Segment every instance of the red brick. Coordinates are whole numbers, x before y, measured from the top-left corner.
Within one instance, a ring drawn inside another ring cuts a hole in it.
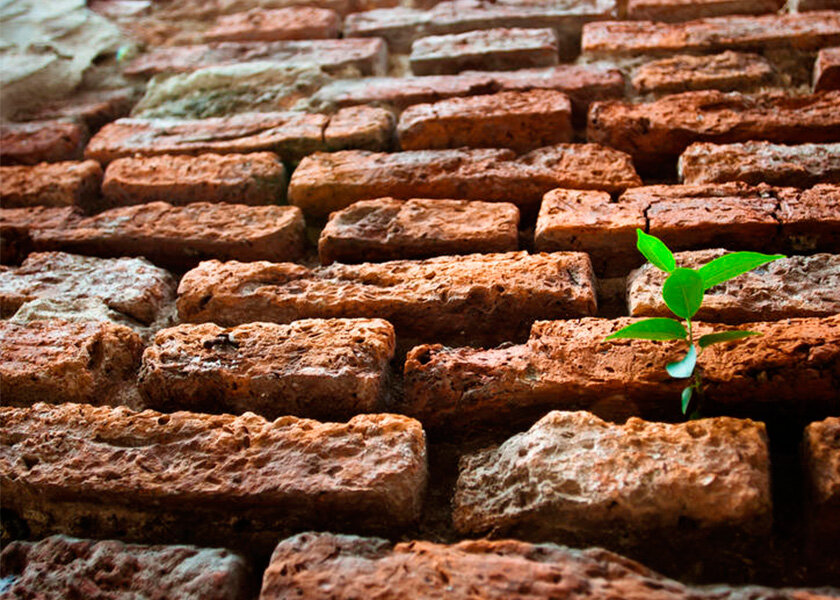
[[[634,252],[637,228],[646,229],[645,210],[648,204],[630,200],[613,203],[607,192],[556,189],[547,193],[543,199],[535,231],[535,249],[542,252],[562,251],[581,251],[589,254],[596,274],[601,277],[613,277],[626,275],[629,270],[641,264],[642,258]]]
[[[215,26],[204,33],[204,37],[209,41],[258,41],[303,40],[337,38],[340,30],[341,22],[337,13],[332,10],[305,6],[268,10],[257,8],[247,12],[221,16],[217,21]]]
[[[747,142],[738,144],[727,144],[695,143],[688,147],[679,159],[679,171],[681,179],[687,184],[702,184],[741,181],[751,184],[767,183],[773,185],[800,187],[805,188],[821,183],[840,183],[840,144],[809,144],[793,145],[773,144],[766,142]]]
[[[246,154],[201,154],[197,156],[162,155],[158,156],[117,159],[108,165],[102,190],[108,208],[112,207],[163,201],[173,205],[184,205],[196,202],[225,203],[251,205],[276,204],[284,200],[287,182],[286,170],[275,154],[268,152]]]
[[[478,0],[457,0],[438,3],[427,11],[418,9],[400,8],[377,10],[351,15],[345,20],[344,37],[384,37],[392,51],[403,53],[408,52],[413,41],[424,36],[455,34],[476,30],[504,27],[525,28],[554,28],[560,37],[563,58],[573,59],[576,53],[577,39],[583,24],[594,20],[615,17],[617,13],[616,3],[611,0],[589,0],[571,5],[536,3],[505,4]]]
[[[405,150],[470,147],[475,148],[502,147],[511,149],[519,153],[554,144],[573,141],[570,101],[564,93],[548,90],[534,90],[527,92],[502,92],[491,95],[449,99],[430,104],[415,105],[404,111],[400,117],[398,131],[401,148]]]
[[[604,338],[633,321],[627,318],[613,320],[588,318],[534,323],[528,343],[492,349],[449,348],[438,345],[422,345],[409,352],[405,365],[405,400],[399,412],[419,418],[426,428],[451,428],[474,427],[481,422],[511,423],[525,421],[550,409],[590,411],[605,419],[621,421],[630,416],[668,420],[680,417],[680,393],[686,382],[669,377],[664,366],[684,354],[684,343],[625,339],[605,343]],[[840,409],[834,374],[840,364],[840,314],[824,318],[790,319],[778,322],[750,323],[743,328],[764,333],[732,344],[708,346],[699,359],[705,384],[704,410],[713,414],[748,414],[760,419],[781,414],[822,418]],[[696,323],[695,335],[723,329]]]
[[[742,49],[749,50],[793,47],[799,50],[815,50],[825,46],[840,44],[840,12],[825,12],[758,16],[731,16],[703,19],[677,24],[666,24],[647,21],[633,22],[605,21],[584,25],[581,48],[585,54],[598,55],[666,54],[678,52],[707,52]]]
[[[336,114],[331,116],[328,124],[324,130],[324,141],[327,151],[335,151],[347,149],[382,150],[387,150],[391,148],[394,136],[395,122],[393,114],[386,109],[367,106],[354,106],[340,109]]]
[[[35,542],[17,540],[7,544],[2,553],[3,577],[7,583],[3,593],[10,598],[39,597],[62,598],[80,589],[111,598],[148,597],[166,597],[184,600],[244,600],[249,597],[249,566],[243,558],[222,549],[204,549],[188,546],[148,546],[128,544],[112,540],[106,541],[84,540],[57,535]]]
[[[274,151],[284,160],[293,160],[323,148],[322,132],[329,119],[323,115],[288,112],[278,113],[248,113],[219,118],[197,119],[121,119],[106,126],[95,135],[85,151],[86,157],[106,164],[118,158],[129,157],[136,155],[153,156],[164,154],[179,154],[196,155],[206,153],[232,154],[265,151]]]
[[[410,59],[411,70],[416,75],[431,75],[452,74],[471,69],[486,71],[499,71],[552,66],[559,63],[557,33],[552,29],[528,29],[498,28],[455,34],[420,38],[412,44]]]
[[[150,77],[161,73],[185,73],[208,67],[237,64],[258,61],[266,61],[291,65],[316,65],[331,73],[344,70],[349,67],[355,68],[363,75],[383,75],[387,64],[387,48],[381,39],[346,39],[342,40],[320,40],[257,42],[221,42],[209,44],[158,48],[135,59],[122,70],[126,76]]]
[[[647,20],[661,22],[675,22],[728,15],[758,15],[766,13],[776,13],[783,5],[785,0],[629,0],[627,7],[627,18],[634,20]]]
[[[138,406],[138,399],[135,381],[143,347],[140,337],[128,327],[102,322],[72,323],[60,320],[33,321],[25,326],[0,320],[0,336],[3,340],[3,355],[0,361],[0,382],[2,386],[3,404],[7,406],[26,406],[45,401],[58,404],[69,402],[99,405],[105,404]],[[4,497],[7,489],[4,482]]]
[[[67,120],[48,120],[22,123],[3,123],[0,127],[0,164],[14,164],[35,165],[42,162],[58,162],[79,159],[88,140],[88,130],[78,122]]]
[[[793,0],[791,3],[792,9],[794,9],[798,12],[813,11],[840,10],[840,2],[837,0]]]
[[[590,107],[587,136],[590,141],[605,144],[630,153],[637,167],[648,171],[669,166],[693,142],[727,143],[760,140],[783,143],[833,142],[840,138],[840,91],[801,96],[787,96],[775,93],[752,96],[714,91],[698,91],[668,96],[647,104],[631,104],[617,101],[597,102]]]
[[[802,449],[805,476],[807,511],[807,525],[811,543],[817,547],[821,546],[830,553],[840,533],[840,417],[831,417],[822,421],[809,424],[804,431]]]
[[[543,194],[556,187],[618,191],[641,183],[627,155],[596,144],[559,144],[538,149],[519,158],[510,150],[476,149],[414,151],[388,154],[357,151],[314,154],[305,158],[294,172],[289,185],[289,201],[303,209],[307,215],[323,216],[346,207],[358,200],[380,197],[387,195],[398,199],[423,198],[457,199],[512,202],[524,211],[535,212]]]
[[[210,413],[234,413],[254,412],[272,420],[287,415],[326,419],[344,419],[360,413],[378,412],[385,406],[390,380],[389,361],[393,358],[395,342],[393,327],[381,319],[305,319],[286,325],[259,322],[226,329],[213,324],[183,325],[160,331],[144,353],[139,379],[148,407],[169,412],[181,410]]]
[[[55,207],[76,205],[84,209],[89,209],[98,203],[102,174],[101,166],[95,161],[74,162],[43,163],[33,166],[0,166],[0,180],[2,184],[0,191],[0,205],[4,208],[19,208],[39,205]]]
[[[75,220],[61,228],[29,231],[35,245],[38,249],[61,250],[95,256],[143,256],[157,264],[179,269],[192,267],[202,260],[212,258],[249,261],[262,260],[294,260],[302,255],[304,244],[304,223],[300,209],[288,206],[251,206],[217,203],[194,203],[183,206],[173,206],[164,202],[151,203],[111,209],[90,217]]]
[[[269,552],[281,536],[303,529],[395,533],[418,518],[427,478],[425,437],[419,422],[394,414],[360,415],[345,423],[323,423],[288,416],[272,422],[251,413],[240,416],[177,412],[173,414],[76,404],[50,405],[39,403],[30,408],[0,408],[3,430],[0,439],[0,484],[3,488],[4,515],[15,515],[26,523],[34,538],[58,532],[154,543],[193,543],[205,546],[224,546],[257,554]]]
[[[35,206],[17,209],[0,209],[0,261],[4,264],[17,264],[32,250],[30,231],[36,227],[60,228],[69,220],[75,218],[77,214],[73,207],[54,207]]]
[[[777,215],[782,225],[782,231],[786,250],[795,253],[828,252],[840,253],[840,185],[822,184],[806,190],[798,190],[790,188],[783,189],[778,192],[779,202]]]
[[[33,111],[20,116],[20,120],[73,119],[84,123],[90,132],[95,132],[108,122],[127,116],[135,103],[136,91],[132,88],[122,88],[111,90],[92,90],[75,94],[65,99],[49,102],[40,105]]]
[[[414,259],[445,255],[515,251],[518,247],[519,212],[513,204],[476,202],[456,200],[431,200],[415,199],[404,201],[387,198],[359,201],[340,211],[333,213],[321,233],[318,246],[321,264],[373,262],[401,259]]]
[[[822,49],[818,54],[814,67],[813,83],[814,91],[833,90],[840,90],[840,47]]]
[[[635,90],[641,94],[652,93],[660,94],[709,89],[716,89],[724,91],[737,90],[747,90],[769,82],[773,75],[773,68],[767,60],[755,54],[741,53],[727,51],[719,54],[699,56],[684,55],[648,62],[635,70],[632,81]]]
[[[561,253],[534,255],[517,253],[438,257],[419,261],[396,261],[355,265],[338,264],[310,269],[295,264],[250,263],[207,261],[185,275],[180,284],[178,306],[180,318],[186,322],[212,322],[227,326],[259,320],[286,323],[303,318],[378,317],[386,319],[394,325],[399,343],[406,344],[417,339],[467,343],[499,343],[524,336],[531,322],[544,316],[593,314],[596,308],[591,265],[587,256],[580,253]]]

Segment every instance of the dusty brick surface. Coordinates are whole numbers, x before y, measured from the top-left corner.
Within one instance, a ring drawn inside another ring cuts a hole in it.
[[[537,221],[535,233],[535,250],[546,252],[565,250],[581,251],[589,254],[596,274],[602,277],[622,276],[641,263],[641,258],[630,250],[635,247],[637,228],[646,229],[646,220],[644,211],[648,204],[631,200],[613,203],[607,192],[555,189],[544,195]]]
[[[281,112],[277,113],[248,113],[226,117],[199,119],[120,119],[104,127],[90,142],[85,151],[86,158],[93,159],[105,164],[122,157],[174,154],[197,155],[207,153],[231,154],[264,151],[273,151],[285,160],[291,160],[323,148],[322,133],[328,122],[328,116],[302,113]]]
[[[747,90],[769,82],[773,75],[773,68],[765,58],[755,54],[728,51],[717,54],[700,56],[682,55],[657,60],[646,63],[633,72],[632,83],[636,91],[643,94],[652,93],[661,94],[710,89],[715,89],[723,91]]]
[[[22,123],[3,123],[0,127],[0,163],[4,165],[16,164],[27,165],[36,165],[42,162],[56,162],[80,159],[89,135],[87,129],[79,123],[71,120],[47,120]]]
[[[627,7],[627,18],[634,20],[647,20],[659,22],[676,22],[727,15],[743,15],[771,13],[776,13],[785,2],[778,0],[639,0],[629,0]]]
[[[805,428],[803,436],[802,451],[807,491],[807,510],[809,531],[811,538],[811,543],[818,547],[822,545],[829,551],[840,532],[840,417],[831,417],[822,421],[812,423]]]
[[[661,164],[669,164],[693,142],[728,143],[761,140],[783,143],[833,142],[840,138],[840,91],[795,97],[772,93],[754,96],[714,91],[696,91],[668,96],[653,102],[635,105],[618,101],[597,102],[592,105],[589,112],[587,136],[590,141],[608,145],[631,154],[637,167],[651,169]]]
[[[840,144],[808,144],[792,145],[774,144],[767,142],[746,142],[735,144],[694,143],[680,157],[678,167],[681,180],[686,184],[703,184],[741,181],[751,184],[767,183],[773,185],[799,187],[805,188],[821,183],[840,183]]]
[[[623,425],[610,424],[587,412],[550,412],[526,432],[515,435],[500,446],[463,456],[452,507],[455,527],[463,535],[491,535],[537,541],[553,540],[578,546],[631,546],[659,541],[662,546],[701,541],[728,532],[733,544],[740,535],[768,536],[772,518],[769,452],[764,423],[723,417],[673,425],[632,418]],[[688,534],[685,521],[694,524]]]
[[[0,166],[0,205],[4,208],[20,208],[40,205],[51,207],[71,206],[75,205],[87,210],[97,203],[102,179],[102,169],[96,161],[68,161],[55,163],[42,163],[32,166]]]
[[[26,121],[34,120],[71,119],[83,122],[90,132],[95,132],[105,124],[118,118],[127,117],[136,99],[136,94],[134,88],[120,88],[111,90],[97,90],[76,93],[65,99],[52,101],[40,104],[34,109],[19,116],[19,120]]]
[[[434,198],[513,202],[522,210],[535,212],[542,195],[551,189],[559,187],[616,191],[641,184],[628,155],[596,144],[559,144],[538,149],[519,157],[509,150],[484,149],[428,150],[385,154],[357,151],[313,154],[303,159],[291,178],[288,195],[290,203],[301,207],[307,215],[323,216],[346,207],[359,200],[388,196],[400,199]]]
[[[96,256],[145,256],[154,263],[180,269],[193,267],[201,260],[212,258],[227,260],[294,260],[302,255],[304,248],[304,223],[302,213],[297,207],[272,205],[258,206],[199,202],[181,206],[173,206],[164,202],[151,203],[111,209],[90,217],[77,219],[60,228],[29,231],[35,246],[40,249],[61,250]]]
[[[220,17],[215,26],[204,33],[204,38],[209,41],[266,41],[289,40],[307,40],[337,38],[340,30],[341,21],[339,16],[335,11],[321,8],[301,6],[268,10],[256,8],[244,13],[236,13]]]
[[[665,54],[679,52],[706,52],[745,49],[749,50],[794,47],[800,50],[816,50],[822,47],[840,44],[840,13],[833,11],[756,16],[741,16],[735,15],[697,20],[684,23],[665,24],[648,21],[603,21],[584,25],[581,45],[585,54],[595,55]]]
[[[571,5],[549,5],[542,3],[498,3],[479,0],[458,0],[438,3],[428,11],[400,7],[392,9],[377,10],[351,15],[345,19],[344,37],[381,37],[387,40],[391,51],[401,53],[409,52],[413,41],[424,36],[455,34],[476,30],[502,27],[525,28],[554,28],[561,38],[564,58],[574,58],[574,49],[583,24],[589,21],[614,17],[617,9],[615,2],[608,0],[589,0]]]
[[[393,327],[382,319],[305,319],[286,325],[259,322],[226,329],[211,323],[195,325],[186,324],[160,331],[144,353],[139,379],[148,407],[164,411],[183,410],[212,413],[235,413],[253,412],[272,419],[287,415],[325,419],[339,419],[383,409],[388,393],[390,360],[393,356],[395,341]]]
[[[201,154],[197,156],[169,155],[118,159],[110,163],[107,168],[102,189],[107,207],[123,206],[161,201],[174,205],[184,205],[196,202],[225,203],[249,205],[276,204],[284,200],[287,183],[286,170],[276,154],[268,152],[258,152],[249,154]]]
[[[840,256],[831,254],[818,254],[811,256],[794,256],[774,261],[706,291],[702,305],[694,318],[702,321],[726,323],[740,323],[759,320],[776,320],[794,317],[823,317],[840,313]],[[666,274],[648,263],[628,276],[627,287],[627,301],[630,316],[673,316],[660,297]],[[677,265],[696,269],[727,252],[721,249],[676,253]]]
[[[588,410],[604,418],[622,420],[630,415],[650,419],[677,418],[683,381],[670,378],[664,367],[684,354],[683,343],[628,340],[605,342],[604,338],[632,321],[628,319],[584,319],[561,321],[540,321],[534,324],[527,344],[485,350],[425,345],[413,349],[407,356],[405,371],[405,404],[399,411],[419,418],[427,428],[461,428],[481,422],[507,422],[543,414],[545,409]],[[750,323],[743,328],[765,334],[705,349],[699,360],[706,387],[705,409],[714,414],[747,415],[780,414],[823,417],[838,410],[835,375],[840,359],[840,316]],[[712,331],[711,327],[696,323],[696,336]]]
[[[174,542],[268,551],[281,536],[302,528],[321,527],[335,531],[384,532],[399,530],[417,518],[427,478],[425,437],[419,422],[396,414],[360,415],[345,423],[326,423],[286,416],[271,422],[251,413],[240,416],[178,412],[173,414],[71,404],[52,406],[40,403],[26,409],[0,408],[4,426],[0,436],[0,479],[4,492],[4,509],[27,522],[34,536],[55,531],[72,535],[84,528],[93,537],[119,536],[124,541]]]
[[[474,201],[413,199],[405,201],[389,198],[356,202],[347,208],[332,214],[320,236],[318,247],[321,264],[375,262],[389,260],[427,258],[432,256],[516,251],[518,247],[519,210],[513,205],[505,203],[490,203]]]
[[[840,90],[840,47],[821,49],[814,66],[813,85],[814,91],[835,90]]]
[[[148,546],[123,543],[119,541],[97,541],[56,535],[37,542],[16,541],[6,546],[0,556],[3,566],[0,575],[9,581],[3,595],[10,599],[32,597],[57,598],[71,595],[128,600],[132,598],[161,596],[194,600],[243,600],[248,597],[249,566],[243,558],[222,549],[203,549],[191,546]]]
[[[29,255],[19,268],[0,268],[0,313],[5,319],[13,314],[26,302],[38,299],[72,300],[90,298],[99,298],[111,308],[143,324],[149,324],[159,319],[174,299],[175,281],[169,273],[140,258],[101,259],[58,252],[37,252]]]
[[[357,69],[361,75],[380,75],[384,73],[388,50],[381,39],[345,39],[341,40],[319,40],[256,42],[223,42],[158,48],[133,60],[122,70],[127,76],[146,77],[167,73],[185,73],[208,67],[238,64],[259,61],[266,61],[294,65],[317,65],[327,72],[335,72],[350,68]]]
[[[331,116],[329,122],[324,131],[325,150],[334,151],[349,149],[360,149],[376,151],[387,150],[391,148],[394,136],[395,122],[393,114],[386,109],[367,106],[354,106],[340,109],[337,113]]]
[[[572,106],[568,98],[564,93],[551,90],[533,90],[525,92],[501,92],[497,94],[448,99],[431,104],[420,104],[410,107],[401,114],[398,129],[400,145],[403,150],[472,147],[470,148],[509,148],[519,153],[559,143],[571,142],[574,134],[571,119]]]
[[[455,74],[465,70],[500,71],[554,66],[559,63],[559,53],[557,35],[554,29],[497,28],[472,31],[464,33],[420,38],[411,45],[410,66],[414,75],[434,75]]]
[[[0,336],[3,340],[3,354],[0,360],[0,385],[5,406],[27,406],[46,401],[53,403],[73,402],[100,405],[105,404],[138,406],[135,379],[144,345],[138,334],[125,326],[102,322],[69,322],[58,320],[44,320],[21,325],[0,320]]]
[[[387,77],[340,80],[326,86],[314,94],[314,102],[319,105],[330,106],[349,106],[361,104],[375,104],[391,106],[398,110],[402,110],[414,104],[434,102],[450,98],[494,93],[502,91],[526,91],[536,89],[550,89],[568,94],[576,114],[585,115],[591,102],[597,100],[622,97],[624,90],[623,75],[616,69],[607,70],[575,65],[559,65],[543,69],[527,69],[505,72],[465,72],[458,75],[450,75],[419,77]]]
[[[249,263],[207,261],[185,275],[180,284],[178,306],[180,318],[187,322],[214,322],[224,326],[259,320],[285,323],[303,318],[378,317],[386,319],[394,325],[398,341],[417,340],[453,341],[470,340],[498,343],[524,336],[533,320],[546,316],[594,314],[596,308],[591,266],[587,256],[580,253],[561,253],[534,255],[515,253],[439,257],[420,261],[396,261],[355,265],[338,264],[311,269],[295,264]]]
[[[840,244],[840,185],[822,184],[806,190],[785,189],[779,193],[778,217],[781,223],[786,246],[790,252],[836,252]]]
[[[67,221],[76,217],[77,213],[73,207],[55,207],[33,206],[24,208],[12,209],[6,209],[0,208],[0,261],[4,264],[16,264],[23,260],[32,250],[32,241],[29,233],[35,226],[48,227],[62,227]]]

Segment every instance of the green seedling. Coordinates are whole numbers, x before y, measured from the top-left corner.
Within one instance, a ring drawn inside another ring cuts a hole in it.
[[[666,369],[671,378],[691,380],[681,393],[681,406],[683,414],[688,414],[692,406],[691,418],[699,417],[699,407],[703,392],[701,371],[697,367],[698,358],[705,348],[713,344],[727,342],[761,334],[753,331],[733,330],[704,335],[695,340],[691,319],[701,307],[705,291],[713,287],[767,263],[784,257],[784,255],[770,255],[754,252],[736,252],[727,254],[713,260],[698,269],[677,267],[673,252],[659,239],[637,228],[637,247],[644,257],[657,268],[669,274],[663,285],[662,296],[666,305],[672,313],[685,321],[685,326],[681,321],[671,318],[649,318],[641,320],[623,328],[605,339],[610,340],[622,338],[653,340],[684,340],[687,346],[687,353],[681,360],[667,364]]]

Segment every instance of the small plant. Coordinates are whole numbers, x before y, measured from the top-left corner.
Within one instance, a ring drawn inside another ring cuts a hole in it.
[[[699,269],[678,268],[672,252],[660,239],[637,229],[637,247],[644,257],[656,267],[669,274],[662,287],[663,300],[672,313],[685,320],[685,327],[680,321],[670,318],[647,318],[631,324],[608,336],[606,340],[622,338],[654,340],[684,340],[688,346],[684,359],[667,364],[666,369],[671,378],[691,379],[690,384],[681,391],[681,405],[683,414],[688,414],[691,406],[698,407],[703,393],[700,369],[696,369],[698,356],[707,347],[713,344],[731,341],[762,334],[753,331],[733,330],[704,335],[695,340],[691,320],[701,306],[705,291],[712,287],[767,263],[784,257],[784,255],[770,255],[754,252],[737,252],[726,254],[707,263]],[[699,411],[696,407],[690,418],[699,417]]]

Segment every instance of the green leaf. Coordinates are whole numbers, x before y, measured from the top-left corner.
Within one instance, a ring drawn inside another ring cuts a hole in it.
[[[711,261],[698,270],[704,281],[704,288],[707,289],[747,272],[766,263],[786,257],[780,254],[771,255],[755,252],[735,252],[726,254]]]
[[[662,290],[663,299],[670,310],[676,315],[685,319],[690,319],[699,309],[702,303],[704,290],[704,284],[703,279],[699,272],[692,269],[678,268],[669,275],[664,284]]]
[[[742,330],[734,330],[701,336],[698,341],[701,348],[705,348],[713,344],[731,341],[753,336],[763,335],[762,333]]]
[[[646,259],[659,269],[671,273],[676,267],[676,262],[672,253],[664,243],[656,237],[645,233],[641,229],[637,229],[637,248],[643,254]]]
[[[625,327],[607,337],[605,341],[619,338],[632,339],[661,340],[666,340],[685,339],[687,336],[687,332],[681,323],[673,319],[660,317],[658,318],[650,318],[639,321]]]
[[[687,387],[682,390],[681,397],[681,402],[682,412],[684,415],[686,414],[692,397],[693,389],[692,387]]]
[[[691,376],[696,365],[697,359],[697,353],[696,348],[692,343],[685,357],[679,361],[670,363],[665,367],[670,376],[674,378],[687,378]]]

